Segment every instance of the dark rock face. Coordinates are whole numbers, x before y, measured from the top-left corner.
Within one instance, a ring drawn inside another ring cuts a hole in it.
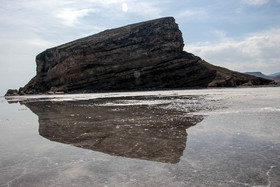
[[[10,96],[17,95],[18,94],[18,90],[16,89],[9,89],[5,95],[6,96]]]
[[[126,157],[169,163],[178,163],[186,147],[187,134],[186,129],[196,124],[202,120],[202,116],[186,116],[186,110],[181,110],[178,106],[192,101],[192,98],[178,96],[173,98],[155,97],[139,97],[112,98],[83,101],[76,101],[56,102],[46,101],[25,103],[25,105],[38,115],[39,119],[39,134],[48,139],[54,141],[73,145],[79,147],[114,155]],[[188,110],[195,110],[193,107]],[[154,101],[154,104],[148,104]]]
[[[131,25],[115,29],[109,30],[59,46],[49,49],[41,53],[36,57],[37,69],[37,75],[23,88],[22,92],[28,94],[52,92],[93,92],[99,90],[120,90],[178,88],[220,86],[236,86],[244,84],[254,85],[265,84],[269,84],[271,81],[247,75],[243,75],[242,81],[238,79],[240,74],[236,73],[233,78],[230,70],[224,75],[214,66],[209,67],[208,63],[204,62],[198,57],[183,51],[184,44],[181,32],[173,17],[168,17]],[[218,76],[218,85],[216,80]]]

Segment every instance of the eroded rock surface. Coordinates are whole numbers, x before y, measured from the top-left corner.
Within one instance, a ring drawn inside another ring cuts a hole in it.
[[[92,92],[100,90],[132,90],[197,87],[222,86],[230,87],[242,85],[261,85],[273,83],[272,81],[231,71],[211,65],[192,54],[183,51],[184,44],[182,34],[177,25],[173,17],[167,17],[122,27],[117,29],[107,30],[97,34],[46,50],[36,57],[37,69],[37,75],[22,89],[22,93],[29,94],[52,92]]]

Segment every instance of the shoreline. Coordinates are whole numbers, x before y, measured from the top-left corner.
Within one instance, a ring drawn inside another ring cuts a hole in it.
[[[133,92],[141,92],[158,91],[162,91],[179,90],[198,90],[225,89],[229,89],[248,88],[259,88],[276,87],[280,87],[280,84],[276,83],[278,84],[272,85],[264,85],[246,86],[228,87],[198,87],[180,88],[161,88],[163,89],[157,88],[153,89],[153,88],[142,89],[124,90],[100,90],[90,91],[86,90],[82,91],[76,90],[78,91],[62,92],[51,92],[45,93],[31,94],[27,94],[19,95],[21,94],[7,95],[8,94],[1,96],[0,97],[12,97],[23,96],[42,95],[58,95],[77,94],[85,94],[104,93],[114,93]]]
[[[194,89],[172,89],[164,90],[128,91],[103,92],[87,93],[75,93],[53,94],[39,94],[27,95],[7,96],[3,96],[9,103],[26,102],[47,101],[45,100],[58,101],[65,101],[86,100],[104,98],[128,97],[147,96],[157,96],[162,97],[166,96],[197,95],[223,94],[228,91],[231,94],[235,92],[240,94],[241,89],[245,92],[249,91],[247,90],[275,89],[277,92],[280,87],[279,86],[275,87],[243,87],[235,88],[237,87],[231,88],[233,87],[227,88],[216,88]]]

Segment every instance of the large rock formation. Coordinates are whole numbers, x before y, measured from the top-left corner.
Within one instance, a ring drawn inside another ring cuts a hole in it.
[[[46,50],[36,57],[37,69],[37,75],[19,92],[28,94],[43,93],[51,91],[75,92],[91,92],[99,90],[122,90],[176,88],[203,87],[216,86],[225,86],[230,87],[242,85],[261,85],[270,83],[272,81],[235,72],[211,65],[192,54],[183,51],[184,44],[181,32],[173,17],[167,17],[110,30],[103,31],[103,32]]]

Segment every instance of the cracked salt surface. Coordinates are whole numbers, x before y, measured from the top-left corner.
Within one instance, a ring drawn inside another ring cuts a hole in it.
[[[273,169],[274,168],[277,166],[270,166],[270,169],[266,172],[268,184],[267,187],[270,187],[271,185],[271,180],[270,177],[271,179],[270,173]]]
[[[2,98],[0,105],[0,186],[172,186],[280,186],[280,128],[279,124],[280,112],[280,88],[255,88],[252,89],[179,90],[152,92],[108,93],[96,94],[48,96],[29,96],[9,98],[9,102],[19,101],[33,109],[34,114],[23,105],[15,104],[8,105]],[[76,135],[81,143],[72,142],[71,134]],[[56,138],[46,138],[39,135],[49,133]],[[190,127],[183,126],[187,123],[196,124]],[[88,145],[93,145],[93,150],[88,149]],[[174,151],[177,145],[179,151]],[[121,152],[126,155],[120,156]]]

